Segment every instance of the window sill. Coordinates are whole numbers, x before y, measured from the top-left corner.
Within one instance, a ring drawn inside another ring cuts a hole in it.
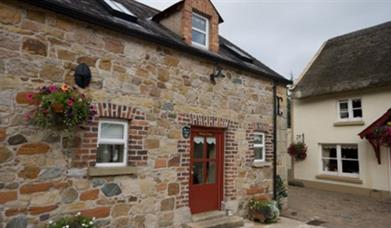
[[[339,176],[327,175],[323,174],[321,175],[317,175],[316,178],[318,179],[334,181],[349,183],[356,184],[363,184],[363,182],[360,178],[356,177],[345,177]]]
[[[365,122],[362,120],[349,120],[345,121],[339,121],[334,123],[334,126],[338,127],[339,126],[360,126],[365,125]]]
[[[271,167],[272,165],[272,163],[270,162],[259,161],[255,161],[252,163],[252,167],[254,168],[258,168]]]
[[[126,175],[135,175],[137,174],[137,170],[136,167],[131,167],[127,166],[129,167],[89,167],[87,171],[88,176],[94,177],[101,176],[107,176]]]

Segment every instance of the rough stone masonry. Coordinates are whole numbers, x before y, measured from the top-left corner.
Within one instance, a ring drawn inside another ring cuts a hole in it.
[[[68,214],[82,213],[87,216],[96,217],[99,225],[121,227],[177,227],[190,220],[188,196],[189,170],[189,140],[182,138],[181,130],[183,126],[194,124],[205,126],[226,128],[224,191],[224,205],[236,214],[246,215],[246,202],[253,196],[270,198],[272,191],[272,169],[273,113],[272,81],[228,66],[222,65],[227,78],[219,79],[215,86],[208,77],[214,69],[214,64],[200,58],[84,23],[14,1],[1,1],[0,6],[0,216],[0,227],[24,227],[28,224],[42,228],[47,222]],[[70,141],[61,134],[29,126],[24,118],[24,114],[35,107],[26,98],[26,94],[44,85],[66,83],[73,85],[74,69],[78,63],[88,63],[92,72],[92,83],[85,91],[102,110],[93,124],[78,131],[74,140]],[[87,168],[95,166],[97,134],[96,122],[100,117],[129,119],[129,166],[135,167],[136,173],[129,175],[115,175],[95,177],[87,175]],[[252,135],[254,131],[266,132],[267,164],[262,167],[253,167]],[[286,146],[286,117],[278,119],[279,172],[285,176],[282,162]],[[286,100],[286,89],[279,86],[277,94]],[[131,111],[132,115],[127,116],[124,110]]]

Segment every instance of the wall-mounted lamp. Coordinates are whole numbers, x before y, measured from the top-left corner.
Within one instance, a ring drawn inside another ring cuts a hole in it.
[[[74,76],[75,80],[75,82],[79,87],[84,88],[88,87],[91,81],[91,72],[88,65],[84,63],[81,63],[76,67]]]
[[[214,79],[219,78],[224,78],[225,76],[223,72],[223,69],[219,66],[215,66],[214,71],[210,76],[210,79],[213,84],[216,84],[216,80]]]

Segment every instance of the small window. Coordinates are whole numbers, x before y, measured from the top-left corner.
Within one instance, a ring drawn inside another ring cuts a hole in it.
[[[266,134],[257,132],[258,133],[254,133],[254,141],[253,145],[255,157],[255,161],[265,162],[265,135]]]
[[[123,19],[126,19],[135,22],[137,19],[137,17],[131,12],[122,4],[116,1],[112,0],[102,0],[103,3],[106,8],[115,16],[117,16]]]
[[[106,167],[127,166],[127,155],[128,127],[128,123],[124,121],[104,120],[99,122],[98,137],[98,143],[96,163],[96,167]]]
[[[332,145],[324,144],[322,147],[322,171],[328,174],[340,176],[348,176],[359,177],[359,169],[360,171],[359,165],[358,146],[354,144],[352,145],[337,145],[339,144]]]
[[[338,103],[338,116],[340,120],[354,120],[361,119],[363,115],[361,99],[346,99],[344,100],[339,100]]]
[[[206,18],[202,16],[195,13],[193,13],[192,18],[192,44],[196,46],[199,46],[204,48],[208,48],[209,43],[208,39],[209,33],[209,20]]]

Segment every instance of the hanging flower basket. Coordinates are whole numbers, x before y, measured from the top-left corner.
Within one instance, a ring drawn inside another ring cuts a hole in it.
[[[86,122],[94,116],[96,112],[94,106],[91,106],[91,99],[88,98],[83,94],[65,84],[64,83],[61,87],[54,85],[42,87],[36,95],[28,94],[27,99],[38,104],[35,110],[27,114],[27,118],[31,124],[38,126],[42,128],[69,132],[73,130],[77,127]]]
[[[306,159],[307,155],[307,147],[304,143],[298,142],[300,143],[293,143],[289,146],[288,150],[288,154],[292,157],[295,158],[296,161],[301,161]]]

